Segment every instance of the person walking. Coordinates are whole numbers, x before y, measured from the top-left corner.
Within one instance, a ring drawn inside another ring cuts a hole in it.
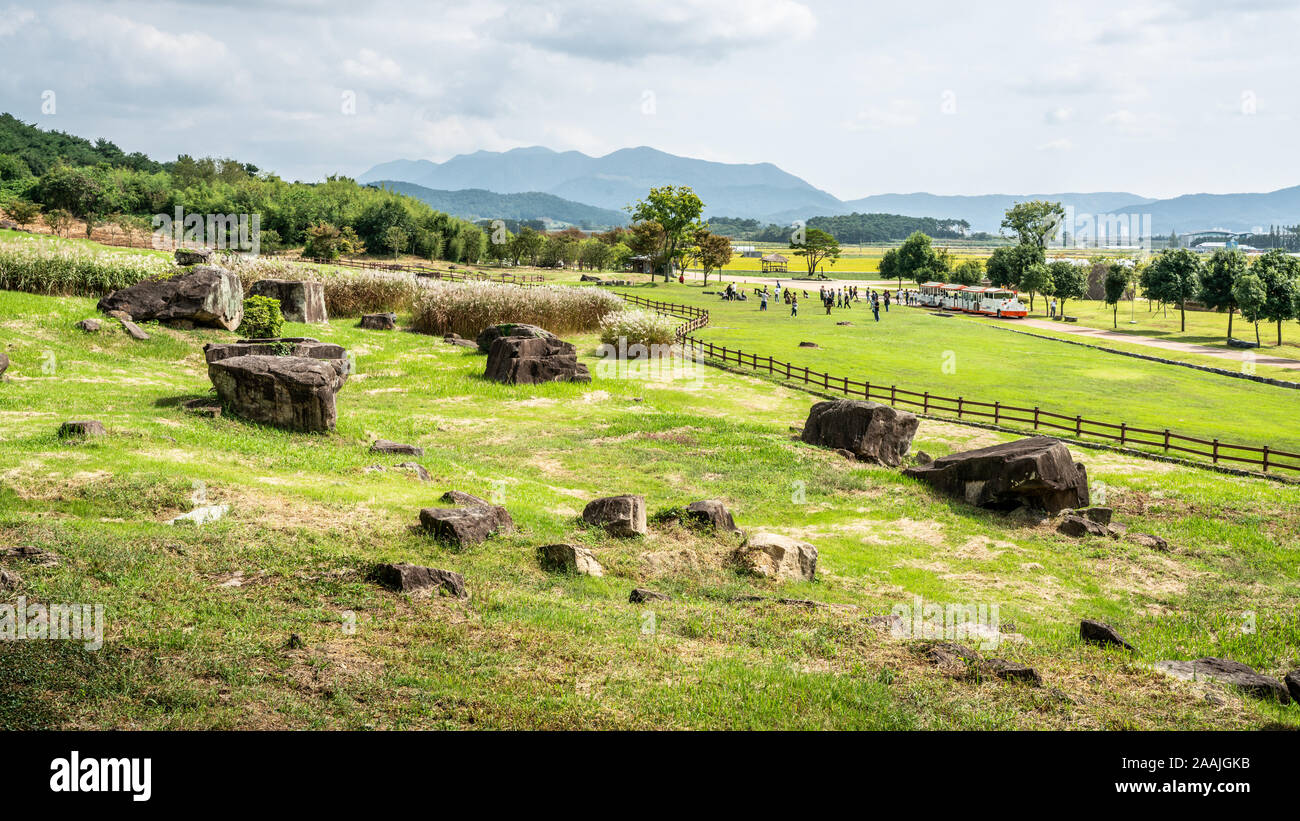
[[[798,300],[797,296],[791,298],[790,302],[791,306],[791,317],[797,317],[798,311]]]
[[[878,300],[873,300],[871,303],[871,307],[875,321],[878,322],[880,321],[880,305]]]
[[[765,290],[764,292],[760,292],[760,311],[765,313],[768,309],[768,296]]]
[[[890,293],[887,291],[885,291],[884,296],[884,305],[886,313],[890,312],[889,311],[890,305]]]

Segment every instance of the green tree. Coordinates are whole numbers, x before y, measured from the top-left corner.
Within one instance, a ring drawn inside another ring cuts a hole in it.
[[[1053,290],[1053,269],[1043,263],[1034,263],[1026,268],[1021,275],[1018,287],[1020,291],[1028,293],[1030,298],[1030,311],[1034,310],[1035,294],[1051,294]]]
[[[720,269],[731,261],[733,253],[730,238],[716,234],[706,229],[701,229],[695,233],[692,256],[703,271],[703,279],[706,286],[710,272],[715,269]]]
[[[824,261],[829,260],[833,262],[840,256],[841,250],[839,243],[834,236],[820,229],[814,228],[805,228],[802,243],[793,238],[790,243],[790,247],[795,255],[804,258],[810,276],[816,273],[819,265]]]
[[[1248,269],[1245,273],[1235,279],[1233,286],[1233,297],[1244,318],[1254,325],[1256,337],[1256,346],[1260,345],[1259,322],[1263,317],[1264,309],[1268,296],[1266,288],[1260,277],[1254,272]]]
[[[881,279],[897,279],[900,291],[902,286],[903,273],[898,262],[898,253],[897,249],[892,248],[885,251],[879,263],[878,270]]]
[[[628,208],[633,220],[640,222],[651,221],[658,223],[664,231],[658,251],[653,258],[661,268],[666,281],[670,280],[673,265],[679,262],[693,235],[701,226],[699,221],[705,205],[689,186],[668,186],[652,187],[646,197]]]
[[[383,247],[389,250],[393,253],[394,260],[397,260],[400,253],[407,249],[410,240],[410,236],[407,231],[397,225],[393,225],[386,229],[383,236]]]
[[[968,259],[963,261],[953,269],[952,278],[955,283],[970,286],[979,284],[984,279],[984,265],[979,259]]]
[[[919,232],[914,232],[897,248],[897,276],[909,279],[922,284],[934,277],[937,265],[937,258],[929,236]]]
[[[1083,267],[1061,261],[1053,263],[1050,267],[1051,277],[1051,295],[1060,300],[1058,316],[1065,317],[1065,304],[1070,298],[1079,299],[1086,294],[1088,283],[1088,273]]]
[[[1277,323],[1277,345],[1282,345],[1282,323],[1300,315],[1300,259],[1291,256],[1281,249],[1275,249],[1256,258],[1250,266],[1250,271],[1257,276],[1264,286],[1266,297],[1259,315],[1265,320]]]
[[[34,221],[41,211],[39,204],[23,199],[16,199],[8,204],[5,211],[19,226],[26,227]]]
[[[1117,329],[1117,318],[1118,304],[1123,298],[1131,282],[1132,271],[1126,266],[1116,261],[1110,263],[1107,267],[1104,282],[1105,303],[1113,308],[1113,327]]]
[[[1164,250],[1154,258],[1146,272],[1149,283],[1148,297],[1153,296],[1164,303],[1178,304],[1180,312],[1180,329],[1185,332],[1185,302],[1195,298],[1199,291],[1201,275],[1204,267],[1199,254],[1188,249]]]
[[[1206,265],[1200,284],[1199,299],[1209,308],[1216,311],[1228,311],[1227,339],[1232,339],[1232,329],[1233,315],[1238,308],[1233,291],[1236,280],[1248,270],[1248,262],[1244,253],[1237,249],[1226,249],[1218,249],[1212,254]]]
[[[1040,249],[1044,248],[1049,240],[1053,237],[1066,213],[1060,202],[1036,201],[1029,201],[1015,204],[1007,210],[1000,228],[1012,231],[1016,236],[1020,244],[1032,245]]]
[[[545,235],[526,225],[511,241],[511,252],[514,264],[518,265],[522,260],[526,260],[532,265],[537,265],[545,243]]]
[[[1045,252],[1036,245],[1020,244],[1013,246],[1006,246],[995,249],[986,263],[986,273],[993,286],[1003,288],[1019,288],[1025,271],[1032,265],[1045,263]]]

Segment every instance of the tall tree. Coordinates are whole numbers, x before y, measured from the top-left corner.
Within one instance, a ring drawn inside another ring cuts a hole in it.
[[[1264,308],[1268,295],[1265,285],[1259,276],[1253,271],[1249,269],[1236,279],[1233,286],[1233,297],[1242,313],[1243,317],[1254,325],[1256,337],[1256,346],[1260,345],[1259,321],[1263,318]]]
[[[1118,304],[1123,298],[1131,282],[1132,272],[1130,268],[1117,261],[1112,261],[1107,267],[1104,282],[1105,303],[1113,308],[1113,328],[1117,328],[1117,318]]]
[[[646,257],[650,261],[651,267],[650,273],[652,281],[656,271],[660,269],[661,262],[659,255],[663,253],[666,241],[665,232],[661,224],[653,220],[644,220],[632,224],[625,241],[627,246],[631,249],[634,255]]]
[[[1065,303],[1072,298],[1077,299],[1081,298],[1086,294],[1088,281],[1087,271],[1082,267],[1061,261],[1053,263],[1050,269],[1051,273],[1051,295],[1060,300],[1058,316],[1065,317]]]
[[[1180,311],[1180,331],[1186,331],[1185,302],[1195,298],[1199,292],[1201,275],[1204,267],[1199,254],[1189,249],[1163,250],[1152,262],[1146,273],[1149,281],[1148,297],[1153,296],[1162,302],[1177,304]]]
[[[1039,262],[1028,266],[1024,271],[1018,284],[1019,291],[1028,293],[1030,298],[1030,311],[1034,311],[1035,295],[1040,293],[1048,296],[1053,290],[1053,269],[1043,263]]]
[[[1001,224],[1002,228],[1013,232],[1021,244],[1033,245],[1042,249],[1055,234],[1066,214],[1060,202],[1051,202],[1038,200],[1017,203],[1007,210]]]
[[[937,258],[929,236],[915,231],[899,246],[897,254],[897,274],[901,277],[910,279],[918,283],[922,283],[934,277],[937,264]]]
[[[655,256],[667,282],[671,278],[673,264],[678,264],[694,234],[701,226],[699,221],[705,205],[689,186],[668,185],[659,187],[652,187],[646,197],[628,208],[634,221],[656,221],[664,230],[659,252]]]
[[[1006,246],[995,249],[986,263],[986,272],[990,281],[995,287],[1008,288],[1019,288],[1026,269],[1033,265],[1045,263],[1045,252],[1036,245],[1026,244],[1019,244],[1014,246]]]
[[[842,249],[834,236],[820,229],[814,228],[805,228],[803,242],[791,239],[790,246],[795,256],[804,257],[808,272],[810,276],[816,273],[819,264],[827,260],[833,261],[839,258]]]
[[[1300,259],[1291,256],[1279,248],[1257,257],[1249,269],[1261,280],[1267,295],[1260,314],[1263,319],[1277,323],[1277,345],[1282,345],[1282,323],[1300,315]]]
[[[885,251],[879,263],[878,270],[879,274],[882,279],[898,279],[898,286],[901,291],[902,285],[903,273],[898,263],[898,253],[897,249],[892,248]]]
[[[712,270],[721,268],[731,261],[732,255],[732,248],[730,239],[725,236],[714,234],[706,229],[701,229],[696,232],[691,254],[703,271],[705,285],[707,286],[708,277]]]
[[[1227,339],[1232,339],[1232,329],[1233,315],[1238,308],[1233,291],[1235,281],[1248,270],[1248,262],[1244,253],[1237,249],[1218,249],[1211,255],[1201,279],[1199,299],[1209,308],[1216,311],[1228,311]]]

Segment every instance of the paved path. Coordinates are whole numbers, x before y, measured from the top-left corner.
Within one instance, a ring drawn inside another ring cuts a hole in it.
[[[1240,363],[1244,361],[1243,353],[1254,353],[1253,364],[1266,365],[1292,370],[1300,370],[1300,360],[1274,356],[1261,355],[1256,349],[1247,349],[1237,352],[1207,346],[1121,333],[1116,331],[1086,327],[1040,319],[1026,319],[1015,321],[1014,326],[1026,326],[1088,338],[1133,344],[1167,350],[1208,356]]]

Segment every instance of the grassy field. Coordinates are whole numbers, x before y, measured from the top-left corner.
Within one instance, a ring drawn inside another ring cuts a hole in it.
[[[1244,444],[1300,452],[1300,429],[1283,421],[1293,418],[1298,398],[1294,391],[1163,364],[1153,363],[993,329],[981,321],[959,316],[940,318],[926,310],[895,307],[877,324],[865,304],[828,315],[818,305],[815,291],[800,306],[800,317],[790,318],[788,306],[772,304],[766,314],[760,313],[758,301],[726,302],[702,293],[704,288],[661,283],[619,290],[709,308],[711,324],[696,335],[703,340],[841,376],[938,395],[1021,406],[1094,419]],[[799,347],[801,341],[816,342],[817,348]],[[850,327],[835,324],[848,319]]]
[[[806,394],[711,368],[687,381],[628,381],[597,375],[593,384],[509,387],[482,381],[483,358],[422,335],[358,331],[350,320],[284,329],[345,345],[356,357],[358,371],[339,395],[339,431],[329,436],[284,433],[238,420],[190,416],[179,403],[209,394],[200,345],[233,335],[146,326],[153,339],[135,343],[115,327],[93,336],[71,328],[93,312],[93,300],[0,293],[0,339],[13,361],[0,391],[0,545],[35,545],[59,554],[55,568],[2,560],[23,579],[0,599],[106,604],[107,644],[96,653],[69,642],[0,642],[0,728],[1011,728],[1188,729],[1300,726],[1300,706],[1284,708],[1167,679],[1146,666],[1155,659],[1229,656],[1277,676],[1296,666],[1300,489],[1087,451],[1076,452],[1129,529],[1165,536],[1173,549],[1160,554],[1125,541],[1071,539],[941,498],[893,470],[852,463],[791,439],[813,400]],[[780,585],[740,575],[725,560],[735,542],[660,525],[645,539],[621,542],[582,528],[577,517],[587,499],[618,492],[644,492],[651,511],[701,498],[723,499],[744,528],[773,530],[812,541],[821,550],[817,582]],[[1002,624],[1027,640],[1003,642],[995,654],[1024,661],[1043,673],[1045,688],[948,678],[921,658],[922,642],[893,639],[868,620],[918,596],[936,603],[999,605]],[[500,497],[519,532],[457,553],[415,532],[416,512],[450,488]],[[407,598],[366,580],[374,562],[403,560],[459,571],[473,594],[469,602]],[[535,564],[535,546],[563,540],[588,544],[608,571],[601,579],[545,573]],[[1003,440],[999,433],[924,421],[914,446],[936,455]],[[422,445],[432,482],[424,484],[366,448],[375,436]],[[1140,649],[1137,657],[1079,644],[1081,617],[1110,621]],[[165,526],[199,496],[233,508],[225,520],[200,527]],[[87,417],[105,422],[109,436],[77,445],[53,436],[61,420]],[[638,584],[670,592],[674,601],[630,606],[627,591]],[[722,337],[741,319],[721,310],[710,333]],[[832,603],[823,609],[776,603],[778,596]],[[777,353],[800,338],[787,331],[768,340]],[[860,350],[896,340],[844,337]],[[595,337],[574,338],[590,365]]]

